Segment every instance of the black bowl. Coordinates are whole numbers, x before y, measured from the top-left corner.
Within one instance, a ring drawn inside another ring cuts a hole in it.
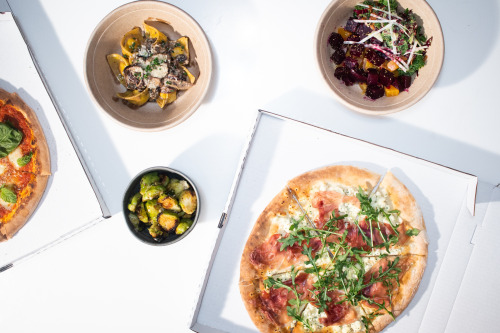
[[[176,170],[166,167],[153,167],[144,170],[135,176],[129,184],[125,192],[123,199],[123,211],[126,222],[129,229],[133,235],[143,242],[152,245],[168,245],[179,241],[187,236],[194,228],[199,218],[200,206],[200,197],[197,189],[194,183],[184,174]],[[130,212],[127,207],[131,197],[140,190],[140,180],[145,174],[156,171],[160,174],[164,174],[171,178],[175,178],[187,181],[196,194],[197,200],[197,207],[193,219],[193,223],[183,234],[179,235],[171,232],[159,240],[154,239],[149,233],[146,227],[140,231],[136,231],[128,216]]]

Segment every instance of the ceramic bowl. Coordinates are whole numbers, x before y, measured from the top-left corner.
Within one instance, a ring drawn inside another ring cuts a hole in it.
[[[137,1],[119,7],[111,12],[100,22],[91,35],[87,46],[84,64],[84,71],[86,83],[91,96],[101,109],[115,120],[127,127],[138,130],[147,131],[156,131],[165,129],[175,126],[190,117],[200,105],[208,90],[212,74],[212,58],[210,46],[204,32],[197,22],[185,12],[170,4],[158,1]],[[116,79],[107,62],[107,55],[115,53],[121,54],[120,41],[125,34],[136,26],[142,27],[144,20],[165,34],[172,40],[185,36],[189,37],[190,63],[188,68],[197,78],[193,87],[180,93],[177,100],[161,109],[155,102],[149,102],[139,107],[132,107],[116,97],[117,93],[122,93],[127,90]]]
[[[194,183],[186,175],[179,171],[166,167],[159,166],[146,169],[141,172],[134,177],[129,184],[124,194],[122,206],[125,220],[128,227],[132,234],[142,242],[152,245],[168,245],[179,241],[185,238],[195,227],[199,217],[200,211],[200,198],[199,193]],[[140,191],[140,180],[146,173],[157,172],[160,174],[166,175],[171,179],[185,180],[195,192],[197,199],[197,207],[191,218],[193,221],[192,225],[182,234],[178,235],[174,232],[170,233],[166,233],[166,235],[160,239],[154,239],[149,233],[145,225],[142,226],[142,230],[139,231],[135,230],[134,226],[130,220],[128,206],[131,197]]]
[[[433,38],[432,43],[427,52],[427,61],[425,66],[419,70],[418,75],[409,89],[394,97],[383,97],[376,100],[372,100],[364,96],[358,84],[347,86],[334,77],[335,64],[329,59],[333,51],[328,42],[328,38],[332,32],[336,32],[339,27],[345,26],[346,22],[351,15],[355,6],[362,1],[359,0],[334,0],[328,6],[321,17],[316,30],[315,41],[315,49],[317,61],[322,76],[333,92],[338,101],[350,109],[370,115],[381,115],[400,111],[413,105],[426,95],[438,78],[444,58],[444,42],[443,35],[438,18],[430,6],[423,0],[399,0],[399,9],[406,8],[412,9],[419,19],[418,23],[423,26],[425,35]]]

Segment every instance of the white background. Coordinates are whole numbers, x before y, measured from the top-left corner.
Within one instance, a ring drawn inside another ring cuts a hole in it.
[[[202,26],[212,46],[214,71],[211,88],[203,104],[187,121],[172,129],[156,133],[136,132],[120,126],[97,108],[88,95],[83,78],[84,51],[90,34],[102,18],[125,1],[106,0],[70,1],[21,1],[9,0],[9,4],[36,55],[38,61],[65,115],[113,216],[95,227],[24,264],[0,274],[0,330],[8,332],[48,331],[55,332],[119,331],[124,332],[149,331],[188,332],[192,309],[197,299],[199,286],[212,250],[219,218],[224,206],[246,137],[259,108],[305,120],[336,131],[476,175],[480,181],[496,184],[500,183],[499,76],[498,56],[500,49],[499,25],[500,1],[428,1],[441,21],[446,45],[443,70],[436,84],[427,96],[410,109],[385,117],[369,117],[352,112],[336,101],[317,70],[313,47],[313,38],[317,23],[329,1],[257,0],[170,1],[187,12]],[[121,211],[123,191],[132,177],[143,169],[157,165],[169,166],[185,172],[197,185],[201,194],[202,210],[198,225],[182,242],[166,247],[152,247],[138,242],[127,229]],[[154,143],[169,142],[168,149],[159,152]],[[0,0],[0,9],[9,10],[4,0]]]

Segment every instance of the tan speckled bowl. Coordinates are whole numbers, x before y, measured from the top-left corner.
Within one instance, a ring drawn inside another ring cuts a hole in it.
[[[203,30],[193,18],[179,8],[163,2],[155,1],[137,1],[119,7],[106,16],[96,27],[89,40],[87,47],[84,65],[85,78],[90,94],[98,105],[111,117],[126,127],[144,131],[156,131],[166,129],[174,126],[185,120],[194,113],[201,103],[208,90],[212,73],[212,57],[209,43]],[[179,94],[177,100],[161,109],[155,102],[149,102],[142,106],[133,108],[116,98],[117,93],[127,91],[114,76],[107,62],[106,55],[114,53],[121,54],[120,41],[124,34],[136,26],[142,27],[142,23],[150,18],[159,19],[169,23],[155,22],[151,24],[161,31],[167,34],[170,39],[175,39],[181,36],[189,36],[190,64],[188,68],[197,78],[193,87]]]
[[[419,74],[408,91],[402,92],[397,97],[383,97],[374,101],[364,96],[358,84],[348,87],[334,76],[335,65],[330,59],[332,50],[328,43],[328,37],[332,32],[336,32],[338,28],[344,26],[347,20],[351,16],[355,5],[362,2],[361,0],[333,0],[325,10],[316,29],[315,44],[315,49],[317,60],[321,74],[340,102],[352,110],[372,115],[381,115],[400,111],[411,106],[424,97],[438,78],[444,58],[444,42],[443,35],[439,21],[431,7],[424,0],[398,0],[400,7],[411,9],[422,21],[425,33],[428,38],[432,36],[432,43],[427,53],[427,63],[419,72]]]

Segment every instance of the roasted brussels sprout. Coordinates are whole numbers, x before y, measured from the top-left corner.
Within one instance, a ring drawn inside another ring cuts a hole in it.
[[[193,220],[183,218],[177,226],[176,229],[176,234],[180,235],[187,231],[192,224],[193,224]]]
[[[142,196],[142,201],[145,202],[157,198],[162,194],[165,192],[165,187],[162,185],[152,185],[147,188]]]
[[[157,239],[163,236],[164,234],[164,232],[162,228],[155,222],[150,226],[148,230],[150,234],[153,238]]]
[[[161,180],[161,185],[165,186],[165,188],[168,184],[170,180],[170,178],[166,175],[162,175],[160,176]]]
[[[182,209],[179,205],[178,200],[171,196],[164,194],[162,194],[158,199],[158,201],[162,206],[164,209],[169,210],[176,212],[181,212]]]
[[[171,194],[176,197],[178,197],[182,192],[183,191],[189,188],[189,184],[184,180],[179,180],[174,178],[172,179],[171,179],[167,186],[167,192]]]
[[[166,211],[161,213],[158,217],[158,223],[165,231],[169,232],[173,231],[179,222],[179,218],[176,214],[171,212]]]
[[[158,172],[152,172],[145,175],[141,178],[140,185],[140,191],[141,195],[144,195],[145,191],[151,186],[159,183],[160,182],[160,178],[158,174]]]
[[[138,204],[138,207],[136,211],[137,215],[137,216],[141,222],[146,223],[150,222],[149,221],[149,220],[146,209],[145,208],[145,204],[141,202],[141,203]]]
[[[140,193],[136,193],[130,200],[128,206],[128,210],[132,211],[130,212],[135,212],[136,209],[138,204],[141,200],[142,196]]]
[[[136,232],[140,231],[142,229],[141,222],[136,214],[132,213],[129,213],[128,215],[129,219],[133,226]]]
[[[187,214],[193,214],[197,207],[197,199],[196,195],[193,190],[189,189],[182,191],[179,197],[179,204],[183,211]]]
[[[145,202],[145,206],[149,220],[149,222],[154,223],[152,224],[156,223],[158,214],[160,214],[161,210],[161,206],[155,198],[154,200],[150,200]]]

